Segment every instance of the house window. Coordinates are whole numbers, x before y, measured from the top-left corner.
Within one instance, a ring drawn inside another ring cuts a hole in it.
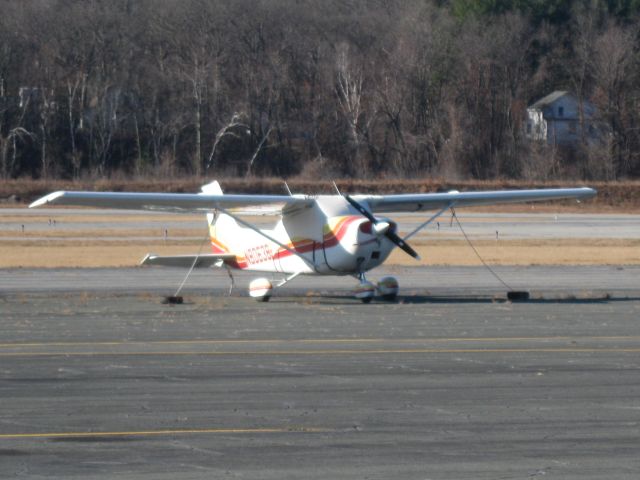
[[[560,106],[558,108],[558,115],[559,117],[563,117],[564,111],[564,107]]]

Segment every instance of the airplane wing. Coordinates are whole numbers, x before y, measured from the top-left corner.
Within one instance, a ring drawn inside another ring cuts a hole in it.
[[[144,210],[179,213],[208,212],[220,208],[239,215],[276,215],[311,206],[315,199],[300,195],[287,196],[275,195],[223,195],[200,193],[195,194],[171,193],[99,192],[77,191],[58,191],[45,196],[33,202],[29,207],[33,208],[49,204],[75,206],[88,206],[106,208]],[[412,212],[442,209],[450,205],[457,207],[538,201],[572,198],[588,198],[596,194],[595,189],[584,188],[516,190],[462,192],[454,191],[441,193],[384,195],[353,195],[354,199],[367,203],[373,212]]]
[[[195,194],[173,193],[98,192],[81,191],[58,191],[47,195],[30,204],[28,208],[34,208],[50,204],[55,205],[84,206],[119,209],[146,210],[163,212],[182,213],[207,213],[219,208],[241,215],[276,215],[312,205],[313,200],[301,195],[288,196],[278,195],[224,195],[199,193]]]
[[[439,193],[416,194],[380,195],[353,195],[354,199],[367,203],[371,211],[375,213],[388,212],[413,212],[444,209],[450,206],[461,207],[524,202],[564,199],[583,199],[592,197],[596,194],[596,190],[585,187],[579,188],[519,190],[485,191],[463,192],[454,191]]]
[[[210,254],[190,255],[160,256],[150,253],[144,257],[140,264],[141,265],[163,266],[189,268],[194,264],[194,260],[197,258],[194,268],[205,268],[213,266],[220,262],[227,260],[234,260],[236,257],[232,254]]]

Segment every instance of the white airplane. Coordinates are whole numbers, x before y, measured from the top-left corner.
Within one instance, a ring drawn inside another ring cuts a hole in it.
[[[366,280],[366,273],[382,264],[396,246],[419,261],[418,253],[406,243],[408,239],[434,221],[447,210],[460,207],[573,198],[580,199],[594,196],[597,192],[590,188],[517,190],[385,195],[299,195],[224,195],[218,181],[202,186],[202,192],[197,194],[67,191],[54,192],[35,201],[28,207],[33,208],[49,204],[158,211],[180,213],[202,212],[206,214],[212,253],[196,255],[160,256],[148,254],[141,264],[189,267],[221,267],[279,274],[283,277],[275,286],[279,287],[300,275],[350,275],[360,280],[354,295],[367,304],[377,294],[390,301],[398,295],[399,284],[395,277],[386,276],[375,285]],[[396,223],[389,218],[376,215],[392,212],[418,212],[436,211],[414,230],[403,237],[399,235]],[[264,277],[250,282],[249,294],[259,300],[268,301],[274,288],[273,283]],[[273,229],[262,229],[243,218],[250,215],[273,215],[280,218]]]

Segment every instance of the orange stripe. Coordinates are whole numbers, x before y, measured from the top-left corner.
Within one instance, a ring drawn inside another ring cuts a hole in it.
[[[339,219],[333,229],[327,224],[329,231],[323,234],[323,242],[317,242],[312,239],[303,239],[292,241],[285,246],[299,254],[306,253],[315,250],[320,250],[333,247],[339,244],[346,234],[349,228],[353,222],[361,218],[357,216],[344,216]],[[215,236],[211,235],[211,244],[213,253],[233,253],[228,247],[220,242]],[[244,256],[236,255],[236,259],[224,262],[233,268],[246,269],[249,267],[249,263]],[[294,255],[291,251],[281,248],[271,257],[271,261]]]
[[[349,216],[341,219],[333,230],[331,230],[323,235],[323,242],[316,242],[311,239],[306,239],[293,242],[287,245],[290,248],[298,253],[306,253],[315,249],[319,250],[334,247],[343,239],[352,223],[360,218],[356,216]],[[274,256],[274,259],[286,257],[293,254],[289,251],[281,248]]]

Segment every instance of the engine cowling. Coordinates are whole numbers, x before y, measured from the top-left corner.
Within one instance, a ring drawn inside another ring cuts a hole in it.
[[[273,289],[273,285],[268,279],[264,278],[259,278],[251,281],[249,287],[249,295],[254,298],[258,301],[267,302],[270,298],[272,294]]]

